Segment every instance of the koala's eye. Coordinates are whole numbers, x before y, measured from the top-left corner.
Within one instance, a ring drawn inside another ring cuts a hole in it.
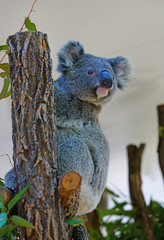
[[[88,71],[88,75],[92,75],[94,71],[92,70],[94,69],[89,69]]]

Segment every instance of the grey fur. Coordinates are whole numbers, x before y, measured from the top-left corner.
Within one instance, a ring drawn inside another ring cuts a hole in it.
[[[16,183],[15,174],[13,169],[12,169],[5,175],[5,179],[3,180],[5,180],[5,184],[6,188],[10,189],[14,194],[16,190]]]
[[[82,45],[78,42],[70,41],[59,51],[58,56],[59,63],[57,69],[61,72],[61,76],[54,82],[54,97],[56,105],[57,132],[58,142],[59,162],[58,160],[59,174],[60,176],[67,171],[73,170],[79,173],[82,177],[82,184],[79,208],[77,214],[83,214],[89,212],[95,209],[100,200],[106,184],[108,168],[109,154],[109,149],[108,144],[98,122],[98,118],[102,105],[112,99],[112,98],[118,87],[122,89],[130,78],[131,72],[131,67],[129,61],[123,57],[119,57],[110,59],[97,57],[90,54],[85,53]],[[11,187],[7,181],[5,186]]]

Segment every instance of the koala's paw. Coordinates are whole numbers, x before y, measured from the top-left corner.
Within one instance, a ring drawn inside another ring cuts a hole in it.
[[[0,187],[0,195],[1,195],[5,205],[6,207],[11,199],[11,194],[9,190],[4,187]]]

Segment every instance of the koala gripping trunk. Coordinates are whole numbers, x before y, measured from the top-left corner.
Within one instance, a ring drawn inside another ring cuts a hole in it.
[[[20,215],[34,225],[36,229],[24,228],[20,228],[20,239],[37,239],[41,240],[52,239],[70,239],[64,220],[63,211],[61,207],[61,200],[58,192],[57,183],[57,147],[55,121],[53,82],[51,74],[52,63],[50,57],[50,51],[47,40],[47,36],[43,33],[25,32],[21,32],[9,37],[7,42],[10,50],[9,52],[10,74],[12,93],[12,117],[14,160],[14,169],[16,173],[17,181],[17,190],[19,191],[26,186],[31,183],[31,186],[19,203],[18,209]]]

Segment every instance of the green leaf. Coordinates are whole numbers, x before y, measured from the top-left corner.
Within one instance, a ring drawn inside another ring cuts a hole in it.
[[[28,186],[27,186],[22,190],[15,196],[12,198],[8,204],[8,210],[10,211],[13,206],[19,201],[25,192],[31,185],[30,183]]]
[[[5,213],[6,211],[6,210],[3,199],[0,193],[0,205],[1,213]]]
[[[11,88],[3,97],[3,99],[9,97],[11,94]]]
[[[21,226],[35,229],[35,227],[27,221],[24,219],[18,216],[14,215],[11,217],[10,216],[10,220],[13,224]]]
[[[0,68],[6,72],[7,73],[9,73],[10,68],[9,63],[1,63],[0,66]]]
[[[9,87],[10,81],[8,77],[4,79],[4,85],[0,94],[0,100],[6,95]]]
[[[67,219],[65,222],[69,225],[73,225],[80,224],[87,221],[87,219],[82,219],[84,220],[78,219]]]
[[[0,51],[5,50],[9,51],[8,50],[8,45],[1,45],[0,47]]]
[[[106,187],[105,192],[106,192],[115,197],[119,198],[119,195],[118,195],[112,191],[107,188]]]
[[[0,237],[4,236],[5,234],[10,232],[17,227],[19,227],[17,225],[9,224],[7,225],[6,225],[0,228]]]
[[[7,213],[0,213],[0,227],[2,227],[5,223],[6,225],[7,217]]]
[[[2,178],[0,178],[0,187],[4,187],[5,185]]]
[[[12,239],[10,240],[16,240],[18,238],[15,238],[12,234],[10,238]]]
[[[26,17],[25,20],[25,25],[27,29],[31,31],[35,31],[36,33],[37,30],[35,24],[30,21],[29,17]]]
[[[102,235],[101,237],[100,233],[96,232],[98,231],[92,230],[89,232],[89,239],[92,240],[102,240]]]
[[[1,72],[0,75],[0,77],[4,78],[8,77],[8,74],[5,72]]]
[[[162,139],[164,136],[164,127],[163,126],[159,126],[158,129],[159,135]]]

